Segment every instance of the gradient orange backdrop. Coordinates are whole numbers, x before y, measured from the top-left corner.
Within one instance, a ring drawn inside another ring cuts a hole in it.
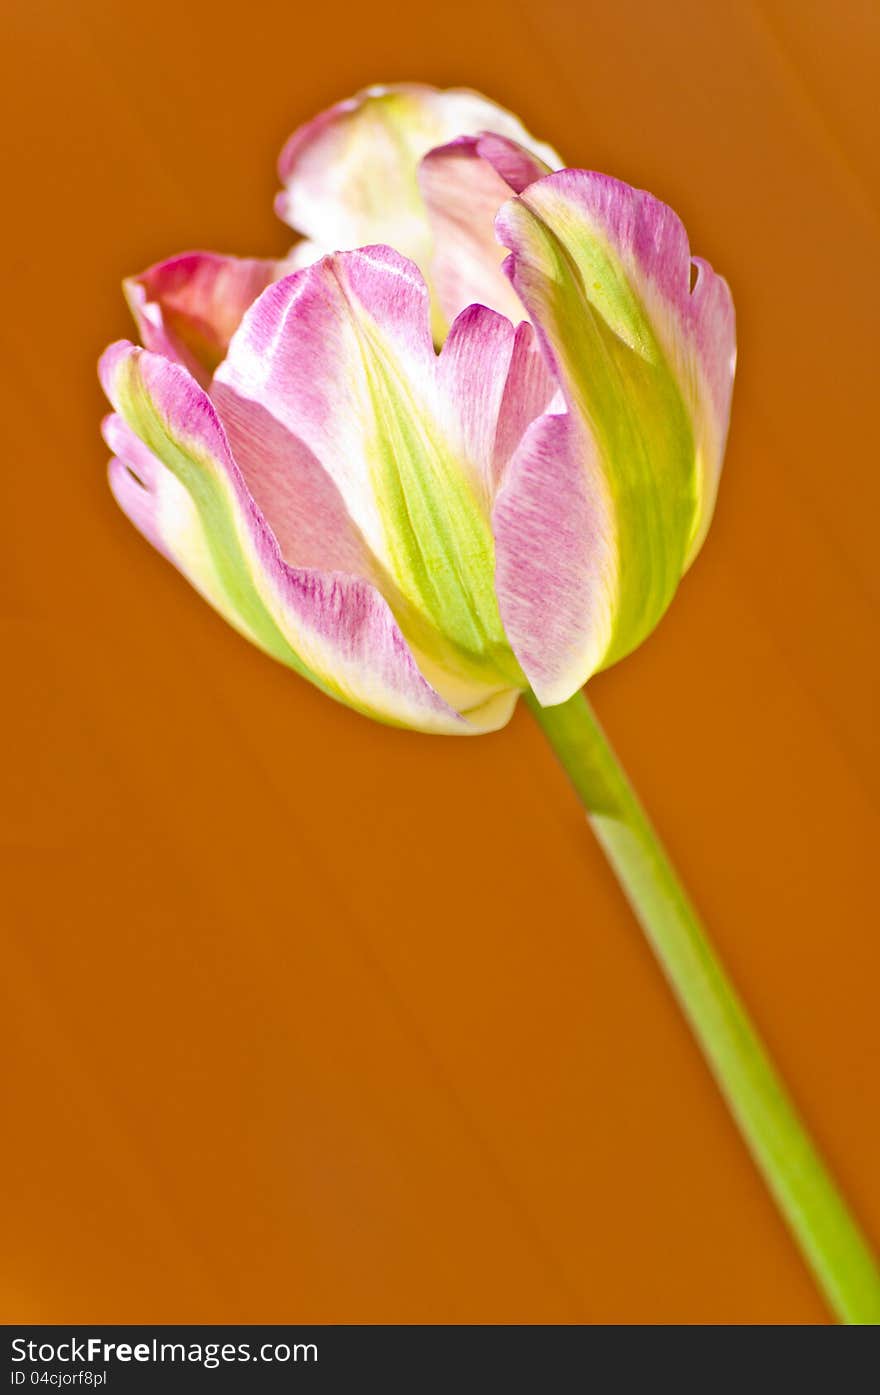
[[[6,794],[0,806],[6,967],[2,1315],[6,1321],[826,1322],[828,1316],[774,1211],[559,771],[525,711],[501,735],[465,742],[390,732],[336,706],[238,639],[133,532],[106,491],[94,362],[105,342],[131,331],[118,286],[122,275],[188,246],[276,256],[288,243],[271,210],[276,152],[297,122],[366,82],[407,78],[476,86],[509,105],[569,158],[651,189],[683,213],[695,248],[729,276],[739,308],[741,359],[732,437],[715,526],[669,617],[640,652],[590,686],[598,710],[662,831],[804,1112],[870,1235],[880,1244],[878,833],[877,471],[878,11],[872,3],[516,0],[320,5],[159,0],[143,5],[6,0],[0,93],[4,154],[2,378],[6,534],[2,612]]]

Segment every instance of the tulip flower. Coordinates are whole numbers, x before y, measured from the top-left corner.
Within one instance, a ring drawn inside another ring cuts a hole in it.
[[[285,277],[289,264],[192,255],[153,268],[127,285],[145,344],[160,360],[133,349],[112,349],[103,367],[106,390],[119,415],[108,423],[114,492],[127,513],[234,625],[323,688],[370,715],[427,730],[467,733],[491,730],[507,722],[519,693],[530,687],[545,704],[566,701],[596,671],[636,645],[659,619],[706,529],[721,461],[733,373],[733,314],[727,285],[702,263],[693,292],[687,237],[676,215],[652,197],[583,170],[550,174],[548,146],[535,155],[503,131],[531,140],[518,122],[476,96],[407,90],[372,92],[317,119],[285,147],[283,209],[318,243],[395,233],[432,273],[441,310],[432,314],[428,286],[414,263],[382,244],[325,256]],[[465,121],[493,120],[501,132],[463,136],[423,151]],[[410,157],[394,182],[387,166],[399,144],[396,121]],[[438,355],[432,341],[440,315],[454,317]],[[225,525],[221,544],[205,510],[208,493]],[[132,437],[157,459],[139,473]],[[373,213],[387,183],[392,197]]]
[[[241,634],[333,697],[376,720],[433,733],[477,735],[503,727],[523,694],[581,796],[597,835],[681,1000],[747,1140],[819,1280],[844,1318],[860,1322],[880,1304],[880,1288],[870,1255],[776,1077],[671,867],[580,691],[592,675],[632,651],[656,626],[705,539],[714,508],[728,427],[735,358],[734,310],[726,282],[691,251],[681,219],[659,199],[600,173],[568,167],[511,114],[477,94],[408,85],[370,89],[322,114],[292,135],[281,155],[278,212],[301,239],[278,260],[242,259],[197,251],[155,265],[124,286],[143,344],[113,344],[101,360],[101,378],[115,412],[105,422],[112,492],[134,525]]]

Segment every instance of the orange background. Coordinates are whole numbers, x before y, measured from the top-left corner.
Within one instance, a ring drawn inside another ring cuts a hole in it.
[[[117,283],[152,260],[193,245],[276,256],[288,243],[271,210],[275,156],[290,128],[364,82],[406,78],[474,85],[510,105],[569,158],[652,189],[682,212],[696,248],[729,276],[739,308],[741,363],[726,476],[710,541],[664,624],[640,652],[590,686],[597,708],[664,834],[730,968],[868,1232],[880,1243],[878,835],[877,470],[877,8],[871,3],[456,0],[445,5],[152,0],[147,6],[7,0],[0,91],[5,171],[2,412],[8,499],[2,615],[7,794],[1,808],[8,1000],[2,1316],[8,1321],[826,1322],[827,1315],[764,1191],[561,775],[524,710],[504,734],[465,742],[389,732],[333,704],[238,639],[132,531],[106,490],[94,361],[105,342],[131,331]]]

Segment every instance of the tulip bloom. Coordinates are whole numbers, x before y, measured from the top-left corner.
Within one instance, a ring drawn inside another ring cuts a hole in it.
[[[115,343],[102,357],[101,378],[115,410],[105,423],[113,493],[132,522],[239,632],[329,694],[374,719],[430,732],[470,735],[502,727],[523,694],[570,777],[588,817],[685,1010],[757,1162],[831,1303],[846,1322],[880,1321],[880,1283],[871,1255],[790,1103],[681,886],[580,690],[592,675],[634,649],[656,625],[704,540],[713,511],[726,440],[735,358],[733,306],[726,282],[691,252],[682,222],[663,202],[603,174],[569,167],[510,114],[476,93],[407,86],[372,88],[328,110],[293,135],[281,155],[278,213],[301,236],[285,257],[271,261],[192,252],[158,264],[125,284],[143,344]]]
[[[545,705],[566,701],[595,672],[635,647],[659,619],[701,541],[710,517],[726,434],[734,360],[733,312],[727,285],[704,263],[692,263],[683,226],[663,203],[604,176],[558,167],[556,152],[531,138],[516,118],[475,94],[408,87],[372,90],[323,114],[291,138],[282,154],[279,211],[307,237],[278,263],[193,253],[149,269],[126,286],[146,350],[118,344],[103,358],[102,379],[117,413],[107,424],[113,492],[133,522],[241,632],[334,696],[376,718],[435,732],[482,733],[507,723],[519,693],[530,688]]]

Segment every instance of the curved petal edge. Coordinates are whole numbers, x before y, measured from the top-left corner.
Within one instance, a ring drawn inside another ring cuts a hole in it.
[[[277,542],[245,486],[212,403],[183,367],[123,341],[107,349],[100,364],[101,381],[122,423],[112,418],[107,437],[117,454],[110,468],[115,496],[132,521],[242,633],[335,698],[380,721],[437,733],[467,734],[504,725],[516,698],[462,716],[440,697],[423,676],[384,598],[368,582],[356,577],[287,566],[280,554]]]

